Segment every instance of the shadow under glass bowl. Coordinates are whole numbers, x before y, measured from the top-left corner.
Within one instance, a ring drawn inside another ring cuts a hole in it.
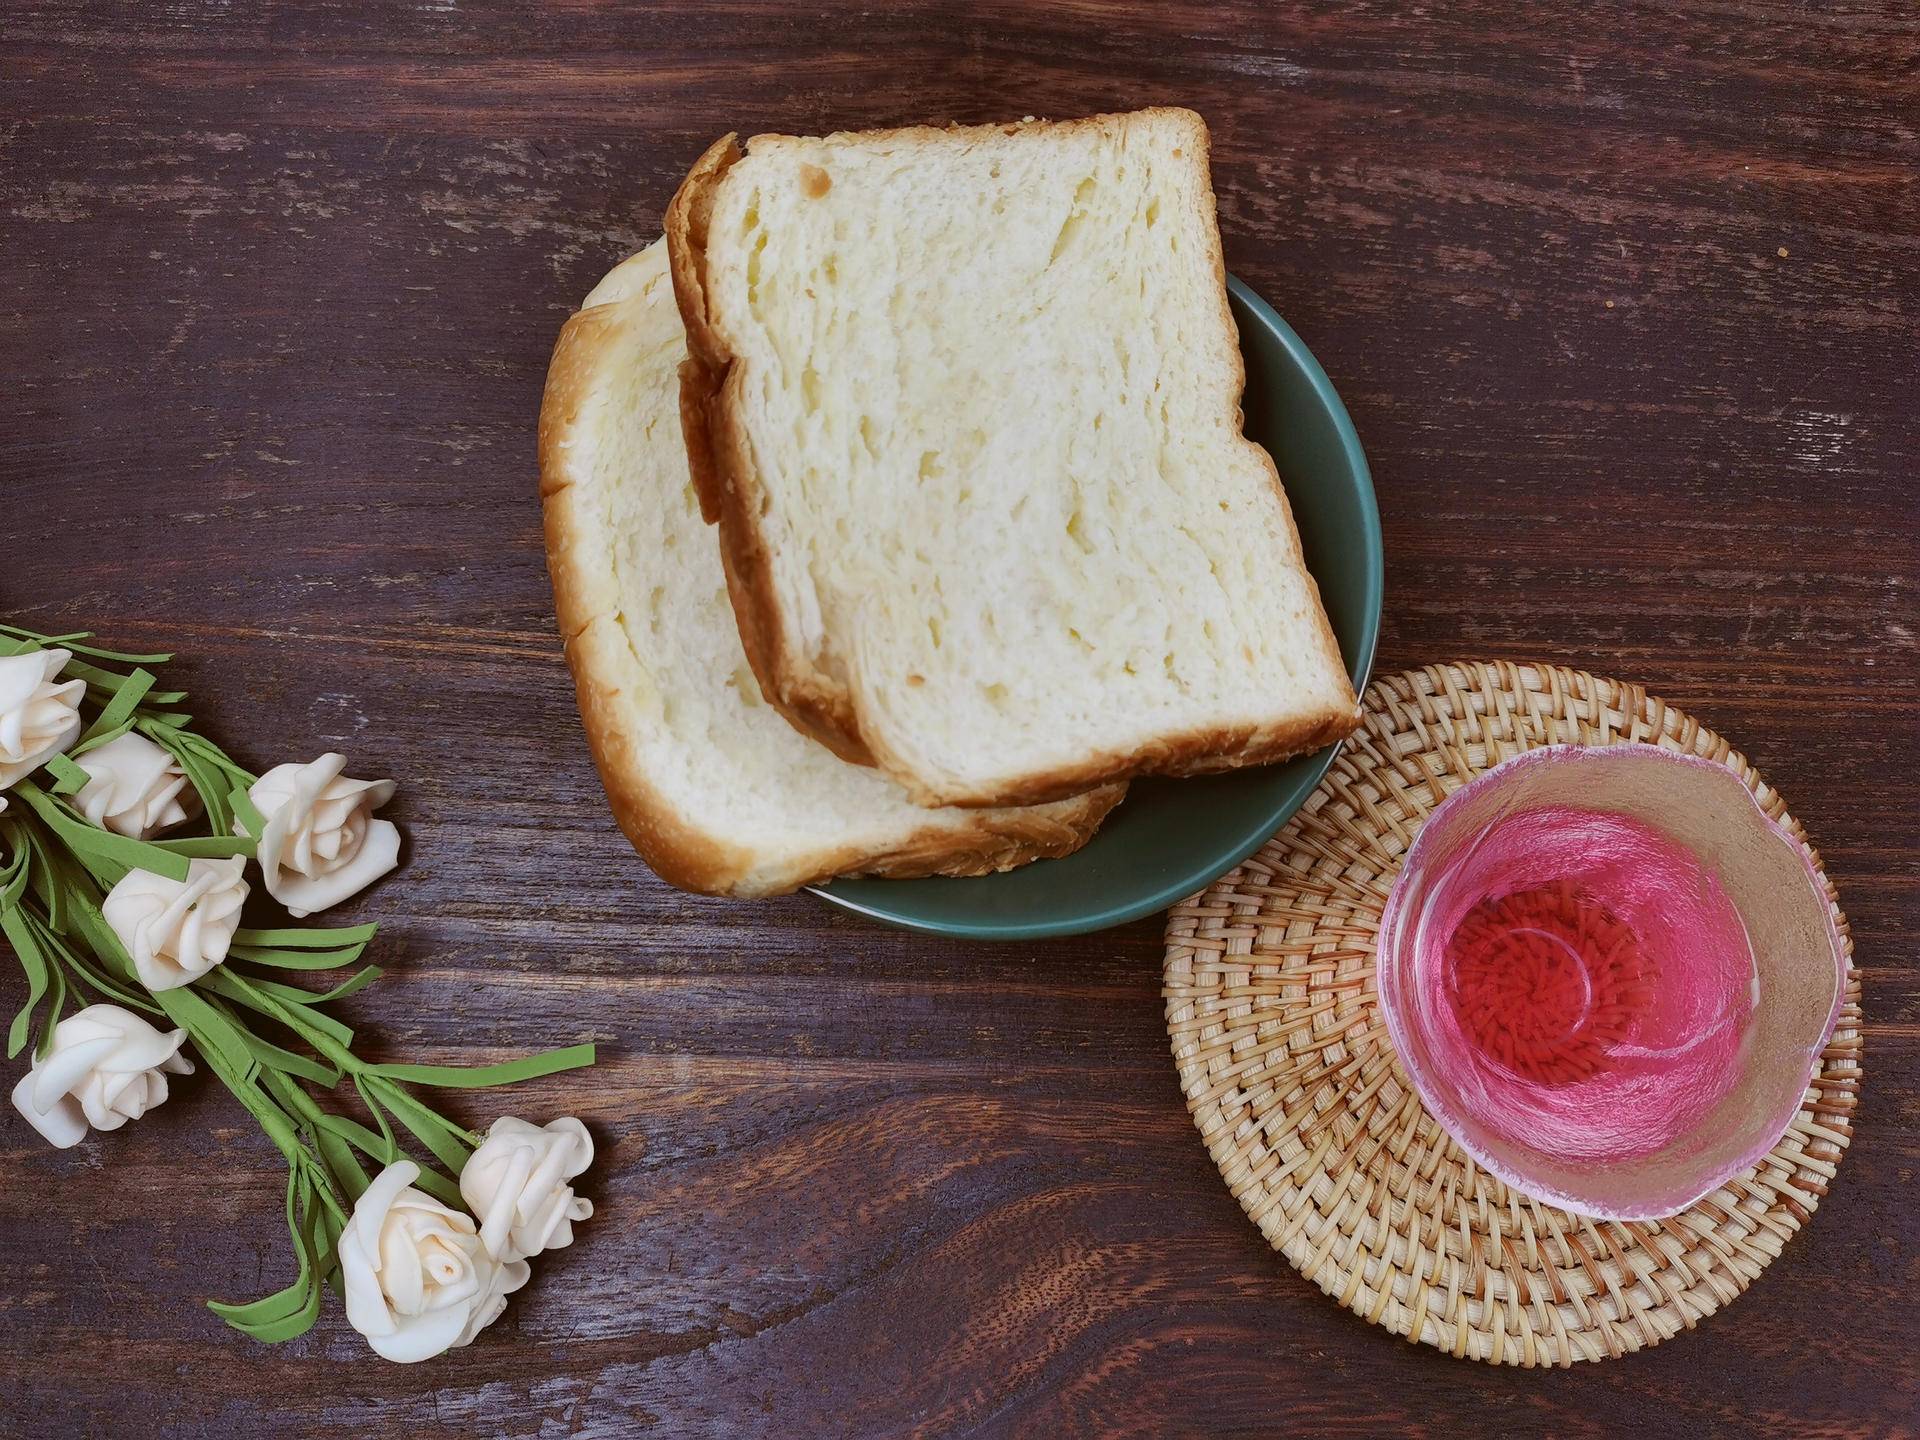
[[[1259,848],[1308,798],[1337,753],[1338,745],[1281,764],[1189,779],[1138,779],[1092,840],[1074,854],[990,876],[907,880],[841,879],[811,890],[830,904],[904,929],[981,939],[1018,940],[1092,932],[1153,914],[1204,888]],[[1356,691],[1363,690],[1372,665],[1385,584],[1380,522],[1368,466],[1348,413],[1325,373],[1300,338],[1265,302],[1235,278],[1228,285],[1247,373],[1244,407],[1246,433],[1272,454],[1284,483],[1309,567],[1317,582]]]

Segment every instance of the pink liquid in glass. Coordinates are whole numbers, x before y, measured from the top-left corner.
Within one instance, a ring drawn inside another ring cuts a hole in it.
[[[1685,1133],[1733,1087],[1755,997],[1755,962],[1739,912],[1690,850],[1658,831],[1624,815],[1545,805],[1504,814],[1443,868],[1421,906],[1415,934],[1415,995],[1435,1062],[1448,1074],[1473,1123],[1506,1139],[1567,1160],[1616,1161],[1651,1154]]]

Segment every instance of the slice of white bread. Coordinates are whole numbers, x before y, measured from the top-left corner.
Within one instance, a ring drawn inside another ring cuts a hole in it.
[[[1188,110],[1160,109],[1071,121],[753,139],[743,153],[728,136],[702,156],[667,214],[675,287],[690,341],[682,401],[695,481],[720,534],[742,640],[766,696],[794,722],[847,757],[874,760],[925,805],[1035,803],[1136,773],[1188,774],[1272,761],[1331,742],[1357,726],[1359,709],[1269,455],[1241,434],[1242,361],[1228,304],[1203,120]]]
[[[715,894],[765,895],[840,874],[976,875],[1071,851],[1088,839],[1125,788],[1114,785],[1059,803],[1024,809],[923,810],[878,771],[847,764],[791,727],[763,702],[740,645],[725,588],[715,535],[698,513],[679,425],[677,371],[686,351],[668,280],[664,244],[657,243],[610,272],[562,331],[551,364],[540,423],[539,450],[549,565],[581,712],[613,810],[634,845],[661,877],[683,888]]]

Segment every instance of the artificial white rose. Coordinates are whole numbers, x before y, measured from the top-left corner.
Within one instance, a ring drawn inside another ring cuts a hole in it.
[[[130,731],[73,758],[91,779],[73,798],[90,823],[128,837],[143,840],[190,819],[201,810],[200,800],[174,756],[152,740]]]
[[[573,1241],[572,1223],[592,1217],[592,1203],[576,1196],[568,1182],[591,1165],[595,1148],[581,1121],[567,1116],[540,1127],[510,1116],[494,1121],[484,1140],[464,1166],[459,1177],[460,1193],[480,1223],[481,1239],[492,1256],[507,1261],[527,1259],[545,1250],[565,1247]]]
[[[361,1196],[338,1244],[346,1312],[350,1322],[383,1358],[402,1363],[417,1362],[468,1343],[502,1312],[506,1295],[525,1285],[530,1269],[524,1262],[500,1263],[485,1250],[472,1218],[411,1187],[420,1170],[412,1162],[400,1161],[386,1167]]]
[[[244,859],[237,856],[224,859],[192,859],[186,881],[178,881],[141,869],[130,870],[106,896],[101,907],[105,919],[126,948],[141,981],[154,992],[185,986],[225,960],[249,889],[243,877]]]
[[[454,1349],[468,1344],[504,1313],[508,1295],[523,1287],[530,1279],[530,1265],[524,1261],[505,1262],[488,1257],[492,1262],[486,1288],[479,1303],[472,1310],[465,1326],[453,1343]]]
[[[248,792],[266,825],[256,850],[268,890],[294,917],[305,917],[346,899],[395,868],[401,836],[393,824],[370,816],[395,793],[393,781],[359,781],[344,776],[345,757],[330,752],[307,764],[283,764],[264,774]]]
[[[11,786],[76,741],[83,727],[78,707],[85,692],[85,682],[76,678],[62,683],[56,677],[71,658],[71,652],[60,648],[48,648],[0,658],[0,790]]]
[[[11,1093],[14,1106],[41,1135],[59,1149],[76,1145],[91,1129],[114,1130],[168,1099],[167,1074],[191,1074],[194,1066],[179,1052],[186,1034],[181,1029],[162,1033],[136,1014],[113,1004],[96,1004],[69,1016],[55,1027],[48,1054],[37,1057]]]

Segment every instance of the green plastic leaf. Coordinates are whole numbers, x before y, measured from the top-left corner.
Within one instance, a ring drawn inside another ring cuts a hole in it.
[[[30,832],[18,823],[0,819],[0,841],[6,844],[8,858],[0,868],[0,910],[19,903],[29,884],[32,859]]]
[[[132,870],[144,870],[174,881],[185,881],[189,875],[188,858],[161,848],[153,843],[136,840],[104,830],[96,830],[81,821],[74,829],[62,831],[61,838],[102,885],[111,887]]]
[[[247,1006],[290,1028],[311,1046],[335,1061],[336,1071],[345,1063],[357,1064],[349,1053],[353,1033],[349,1027],[307,1004],[287,999],[287,995],[309,996],[310,992],[241,974],[224,965],[198,981],[201,986]]]
[[[250,1110],[260,1119],[258,1086],[254,1083],[254,1062],[239,1027],[227,1011],[202,994],[199,986],[186,986],[159,992],[155,997],[175,1025],[187,1030],[201,1054]]]
[[[352,1146],[383,1167],[403,1158],[403,1154],[388,1129],[378,1133],[346,1117],[327,1113],[315,1119],[316,1129]]]
[[[378,924],[368,923],[355,927],[307,927],[272,929],[237,929],[233,937],[235,944],[292,949],[332,949],[364,944],[374,937]]]
[[[378,1127],[387,1155],[387,1163],[400,1157],[401,1151],[384,1108],[373,1093],[369,1081],[361,1074],[357,1073],[352,1077],[356,1091]]]
[[[50,1050],[54,1032],[61,1020],[68,992],[67,983],[61,970],[56,967],[48,967],[49,988],[47,1010],[41,1021],[41,1028],[35,1047],[35,1056],[44,1057]]]
[[[60,930],[60,934],[82,938],[96,957],[123,983],[137,985],[141,983],[132,961],[119,937],[105,921],[98,902],[88,890],[76,884],[65,892],[70,925]]]
[[[329,1242],[324,1255],[320,1253],[316,1202],[310,1183],[298,1168],[289,1171],[286,1216],[298,1263],[297,1279],[281,1291],[245,1305],[211,1301],[208,1307],[234,1328],[265,1344],[294,1338],[310,1329],[317,1319],[320,1305],[320,1280],[332,1262],[332,1247]]]
[[[257,837],[263,835],[266,827],[266,821],[252,800],[248,788],[236,785],[227,796],[227,804],[234,818],[235,830],[243,829],[246,833]]]
[[[46,768],[57,782],[51,787],[53,794],[62,795],[74,793],[85,787],[91,781],[91,775],[66,755],[62,754],[53,757],[46,762]]]
[[[301,1225],[306,1179],[298,1170],[289,1170],[285,1213],[300,1263],[300,1276],[293,1284],[281,1291],[254,1301],[240,1304],[217,1301],[209,1302],[209,1308],[236,1327],[246,1327],[278,1319],[298,1311],[305,1302],[305,1291],[310,1288],[310,1253],[302,1243]]]
[[[255,778],[216,745],[182,727],[189,717],[147,715],[138,722],[141,732],[170,752],[200,796],[215,834],[235,833],[234,789],[244,791]],[[164,723],[172,719],[179,724]]]
[[[337,1137],[382,1168],[407,1157],[405,1150],[398,1144],[381,1106],[356,1079],[363,1101],[380,1125],[379,1134],[346,1117],[326,1113],[315,1120],[316,1128]],[[464,1208],[457,1185],[431,1166],[423,1166],[414,1186],[456,1208]]]
[[[129,724],[132,720],[136,709],[153,689],[157,678],[152,672],[143,668],[137,668],[121,680],[95,720],[81,735],[82,742]]]
[[[30,910],[25,910],[25,918],[43,952],[55,963],[109,1000],[155,1015],[163,1013],[151,1000],[143,987],[125,985],[106,975],[92,958],[74,949],[43,920]]]
[[[245,792],[257,779],[216,745],[184,727],[191,717],[147,714],[137,723],[140,730],[173,755],[208,802],[209,814],[225,814],[230,820],[233,813],[232,792],[237,788]],[[220,827],[223,831],[232,829],[228,823]]]
[[[233,944],[229,951],[230,958],[275,968],[295,970],[323,970],[341,967],[357,960],[364,946],[350,947],[345,951],[311,950]]]
[[[369,1076],[440,1088],[479,1088],[516,1083],[530,1079],[592,1065],[595,1061],[595,1045],[585,1043],[496,1064],[470,1067],[414,1064],[380,1064],[364,1067]]]
[[[307,1152],[300,1162],[307,1166],[317,1195],[324,1206],[344,1222],[351,1207],[370,1181],[350,1149],[336,1137],[327,1133],[326,1124],[331,1118],[292,1076],[268,1070],[262,1074],[263,1086],[290,1116],[294,1116]]]
[[[356,1156],[352,1148],[336,1135],[322,1129],[316,1132],[314,1138],[315,1147],[349,1205],[356,1203],[371,1183],[371,1178]]]
[[[249,983],[258,992],[282,1006],[298,1006],[299,1010],[282,1022],[299,1027],[310,1026],[324,1033],[342,1048],[350,1047],[355,1034],[350,1027],[317,1008],[323,997],[295,986],[273,981],[249,977]]]
[[[166,737],[176,732],[161,730],[162,738],[156,739],[172,756],[201,800],[209,828],[216,836],[230,834],[233,830],[231,811],[226,800],[228,782],[224,775],[189,748],[170,741]]]
[[[0,933],[4,933],[26,975],[28,990],[26,1001],[15,1016],[7,1034],[7,1059],[17,1057],[25,1045],[30,1029],[33,1012],[46,992],[49,984],[49,966],[23,911],[17,906],[0,907]]]
[[[385,973],[379,965],[367,965],[347,980],[324,992],[307,991],[291,985],[262,979],[255,982],[260,987],[283,998],[308,1006],[316,1006],[347,997],[366,987]]]
[[[216,766],[231,773],[235,778],[249,785],[257,778],[253,776],[235,761],[218,745],[204,736],[189,730],[182,730],[178,736],[179,743],[191,749]]]
[[[373,1077],[368,1080],[369,1091],[452,1173],[458,1174],[472,1153],[464,1131],[405,1091],[398,1083],[383,1077]]]
[[[313,1121],[313,1125],[344,1144],[349,1144],[377,1165],[391,1165],[404,1156],[384,1116],[380,1116],[380,1132],[372,1131],[354,1119],[325,1113]],[[368,1106],[378,1116],[377,1106]]]
[[[96,893],[91,876],[65,848],[53,842],[42,825],[30,825],[25,829],[31,890],[46,911],[49,923],[55,931],[65,934],[70,930],[72,909],[79,899]]]
[[[80,631],[62,635],[45,635],[16,626],[0,624],[0,633],[29,643],[27,648],[65,648],[77,654],[124,664],[164,664],[174,659],[172,653],[139,654],[126,653],[85,645],[80,642],[90,638],[92,632]]]
[[[330,1088],[340,1080],[340,1071],[330,1066],[275,1045],[244,1028],[235,1026],[251,1058],[258,1065]]]
[[[361,956],[377,928],[374,924],[348,928],[326,928],[242,929],[235,932],[229,953],[237,958],[278,968],[308,970],[328,969],[350,964]]]
[[[171,855],[192,858],[227,858],[237,855],[253,858],[257,841],[250,837],[222,835],[157,840],[146,843]]]
[[[61,672],[63,676],[85,680],[92,693],[104,703],[109,700],[128,679],[126,675],[91,664],[79,658],[73,658],[66,663]],[[83,650],[75,650],[76,657],[87,652]]]

